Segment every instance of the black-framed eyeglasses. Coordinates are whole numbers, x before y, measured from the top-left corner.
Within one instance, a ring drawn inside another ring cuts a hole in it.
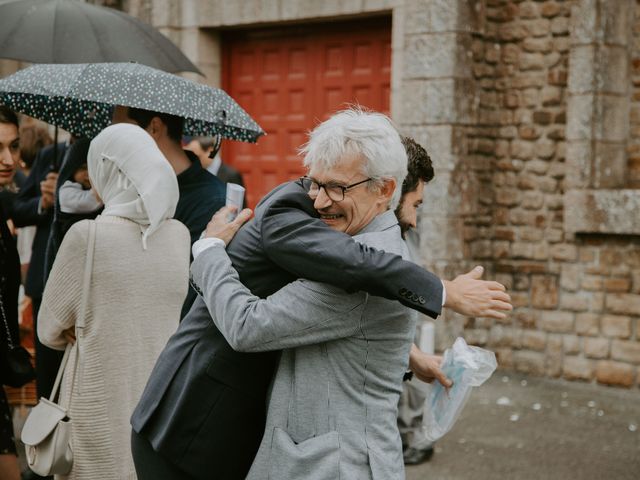
[[[324,189],[326,194],[332,201],[337,202],[344,200],[345,192],[348,190],[372,180],[372,178],[368,178],[352,184],[350,185],[344,186],[332,183],[329,183],[324,184],[304,175],[300,180],[302,186],[311,198],[315,199],[319,193],[321,188]]]

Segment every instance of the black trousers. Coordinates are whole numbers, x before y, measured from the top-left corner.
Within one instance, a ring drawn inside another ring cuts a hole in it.
[[[179,469],[162,455],[155,451],[149,441],[145,438],[132,430],[131,443],[132,454],[137,475],[139,480],[195,480],[193,477]]]
[[[63,352],[49,348],[41,343],[37,335],[37,320],[42,298],[32,298],[32,303],[34,326],[36,366],[36,383],[38,398],[42,397],[49,398],[54,385],[58,370],[63,356]]]

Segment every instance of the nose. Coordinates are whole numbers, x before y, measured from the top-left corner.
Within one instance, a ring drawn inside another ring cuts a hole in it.
[[[333,202],[328,196],[325,191],[324,188],[320,188],[319,192],[314,200],[314,209],[319,210],[329,207]]]
[[[9,148],[2,148],[0,151],[0,163],[1,163],[8,166],[13,166],[14,160]]]

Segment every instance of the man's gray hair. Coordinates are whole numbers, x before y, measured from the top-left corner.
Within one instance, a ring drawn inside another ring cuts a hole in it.
[[[301,148],[300,153],[304,155],[304,165],[309,169],[315,168],[326,169],[333,168],[344,155],[361,154],[365,159],[363,175],[373,178],[375,188],[381,187],[383,179],[395,178],[396,186],[388,208],[394,209],[398,204],[401,194],[401,187],[407,172],[407,156],[399,135],[391,120],[387,116],[380,113],[366,111],[359,108],[351,108],[337,113],[319,125],[310,133],[308,142]]]

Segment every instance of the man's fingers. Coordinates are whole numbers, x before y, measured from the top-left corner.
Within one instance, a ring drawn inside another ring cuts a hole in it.
[[[511,302],[511,297],[507,293],[499,291],[493,291],[491,295],[491,299],[498,300],[509,303]]]
[[[485,269],[481,266],[475,266],[471,271],[467,273],[467,275],[474,279],[479,279],[482,277],[484,270]]]
[[[504,302],[498,300],[494,300],[492,303],[492,309],[495,309],[503,311],[510,311],[514,308],[513,307],[510,303]]]
[[[484,314],[480,315],[481,317],[490,318],[501,320],[501,319],[505,319],[507,316],[505,313],[490,309],[485,311]]]
[[[505,286],[498,282],[492,281],[488,281],[486,282],[489,289],[494,290],[502,291],[506,291],[506,290]]]
[[[251,209],[247,208],[241,211],[238,215],[233,222],[233,223],[237,225],[237,228],[239,228],[247,221],[251,218],[252,214],[253,213]]]

